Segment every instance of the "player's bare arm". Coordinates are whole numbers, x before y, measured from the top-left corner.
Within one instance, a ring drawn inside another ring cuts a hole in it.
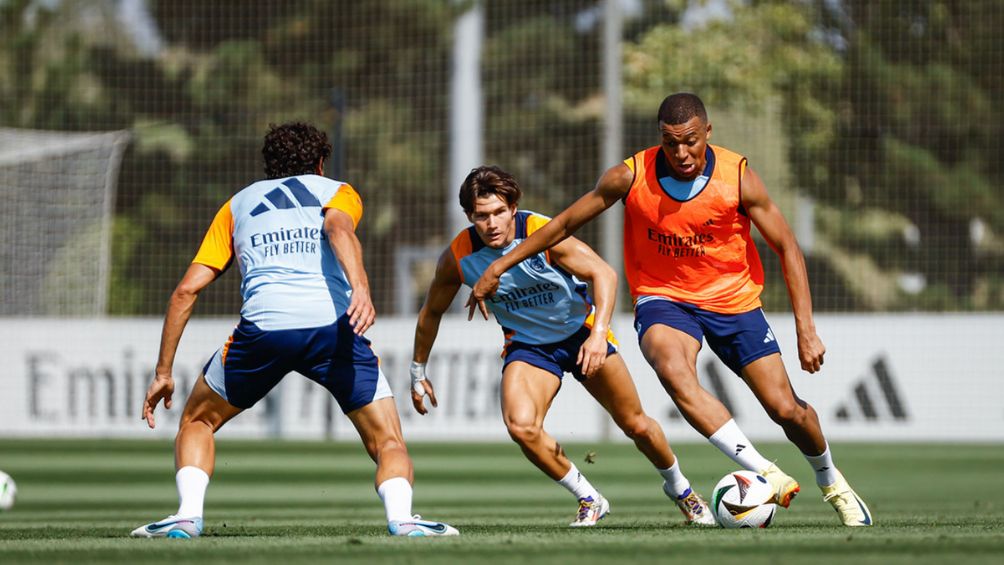
[[[173,366],[178,345],[185,327],[190,318],[199,293],[218,277],[221,272],[204,265],[193,262],[171,295],[163,327],[155,376],[149,387],[143,404],[142,417],[151,429],[155,427],[154,409],[162,399],[166,408],[171,409],[174,389]]]
[[[550,249],[550,260],[577,277],[591,283],[595,305],[594,323],[589,336],[580,349],[577,360],[585,376],[590,377],[606,363],[608,345],[607,336],[616,301],[617,273],[586,244],[574,237],[568,237]]]
[[[438,406],[433,386],[424,370],[437,336],[442,316],[447,310],[454,299],[462,283],[459,273],[457,263],[450,249],[446,249],[440,258],[424,304],[418,316],[413,351],[412,370],[412,389],[411,394],[414,407],[419,414],[425,415],[428,411],[424,404],[424,395],[428,394],[433,408]]]
[[[352,295],[347,313],[354,332],[358,335],[364,334],[374,323],[376,314],[371,297],[368,279],[363,263],[361,245],[356,235],[353,221],[350,215],[338,209],[330,208],[325,212],[324,223],[324,231],[330,244],[344,271],[352,290]]]
[[[626,196],[634,178],[633,171],[626,165],[622,163],[609,169],[602,175],[595,188],[578,199],[544,226],[532,234],[511,251],[491,264],[475,284],[467,303],[469,309],[468,318],[472,318],[476,306],[484,318],[488,320],[488,312],[484,300],[497,290],[501,275],[520,262],[533,255],[553,246],[572,235],[583,225]]]
[[[747,167],[742,180],[742,203],[750,218],[771,247],[780,256],[782,269],[795,317],[800,362],[802,369],[810,373],[819,371],[824,360],[825,347],[818,335],[814,324],[811,297],[804,257],[789,225],[776,205],[769,196],[761,178],[751,169]]]

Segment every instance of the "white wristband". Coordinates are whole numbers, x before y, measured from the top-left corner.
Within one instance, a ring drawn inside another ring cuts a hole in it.
[[[425,389],[422,381],[426,380],[426,364],[413,361],[410,366],[411,384],[413,391],[420,395],[425,395]]]

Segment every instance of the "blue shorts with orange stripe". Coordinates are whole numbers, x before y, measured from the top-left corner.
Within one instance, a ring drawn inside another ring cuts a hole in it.
[[[503,370],[512,362],[521,361],[535,367],[543,369],[555,375],[560,379],[564,373],[571,373],[576,380],[583,381],[587,378],[581,373],[581,368],[576,362],[582,345],[590,335],[591,328],[584,326],[571,336],[559,342],[548,344],[530,344],[514,341],[506,346]],[[608,334],[607,356],[617,352],[617,348],[612,339],[612,334]]]
[[[347,317],[343,315],[334,324],[314,328],[265,331],[249,321],[242,318],[227,344],[214,354],[203,370],[207,384],[217,393],[235,407],[247,409],[259,401],[291,371],[296,371],[326,388],[338,402],[343,412],[348,413],[381,398],[393,396],[388,383],[380,369],[378,359],[371,348],[369,340],[354,333]]]

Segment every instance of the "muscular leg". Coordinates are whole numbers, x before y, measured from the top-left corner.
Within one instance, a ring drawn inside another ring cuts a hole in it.
[[[201,374],[191,392],[182,415],[175,443],[176,482],[179,498],[179,506],[175,514],[163,520],[142,526],[132,531],[130,535],[134,537],[172,537],[189,538],[201,535],[205,493],[215,465],[215,451],[214,432],[243,410],[231,405],[208,386]]]
[[[621,356],[615,354],[608,357],[604,365],[598,372],[583,383],[588,392],[606,409],[620,429],[628,436],[655,467],[664,480],[663,491],[682,511],[688,523],[707,525],[716,524],[705,501],[692,490],[690,482],[683,473],[660,425],[645,413],[633,381]]]
[[[184,408],[175,442],[176,481],[179,497],[179,508],[175,515],[187,518],[199,517],[203,516],[205,492],[215,467],[215,446],[214,435],[224,424],[243,410],[233,406],[208,386],[204,376],[199,376]],[[194,536],[199,533],[188,532]]]
[[[720,401],[701,386],[698,380],[696,368],[696,358],[701,344],[687,333],[664,325],[654,325],[647,330],[642,339],[642,350],[646,358],[659,376],[662,383],[687,421],[723,453],[744,468],[757,472],[763,472],[772,464],[762,456],[733,420],[728,410]]]
[[[815,411],[811,406],[795,394],[779,354],[773,354],[754,361],[742,369],[743,377],[772,420],[781,426],[789,440],[797,446],[814,470],[817,485],[821,488],[825,501],[829,502],[837,512],[843,524],[847,526],[869,526],[873,524],[870,509],[851,487],[836,468]]]
[[[544,370],[521,361],[515,361],[508,364],[503,373],[501,392],[503,418],[510,436],[520,447],[527,459],[567,490],[579,501],[579,507],[573,527],[592,526],[609,511],[609,504],[566,456],[557,441],[543,430],[543,421],[561,384],[556,376]]]
[[[756,360],[743,368],[742,374],[745,381],[773,421],[780,425],[789,439],[798,447],[803,454],[813,456],[821,454],[826,450],[826,441],[823,435],[816,412],[810,405],[796,395],[791,385],[780,355],[776,353]]]
[[[413,465],[402,435],[399,417],[393,397],[386,397],[374,401],[347,414],[360,436],[367,452],[377,465],[375,478],[376,490],[384,504],[390,535],[410,536],[414,535],[432,536],[460,534],[456,529],[443,523],[424,521],[412,517],[413,479]]]
[[[215,450],[214,433],[243,410],[233,406],[209,387],[205,380],[204,376],[200,375],[195,384],[186,404],[179,426],[179,430],[175,441],[175,462],[177,470],[190,466],[199,468],[209,476],[213,474],[215,463]]]
[[[399,417],[393,399],[388,397],[377,400],[346,414],[359,433],[367,452],[377,465],[376,482],[377,487],[391,478],[405,478],[409,483],[413,483],[413,466],[402,435]]]
[[[544,370],[519,361],[507,365],[503,374],[501,386],[501,396],[503,420],[511,437],[520,447],[526,457],[543,472],[556,481],[560,481],[570,470],[571,464],[555,439],[543,430],[543,421],[560,386],[561,382],[556,376]]]
[[[615,354],[608,357],[603,367],[592,377],[583,382],[583,386],[609,413],[618,427],[632,440],[640,451],[659,469],[666,469],[672,467],[676,460],[660,425],[644,412],[636,389],[621,355]]]
[[[413,466],[402,436],[399,418],[393,398],[388,397],[377,400],[346,414],[360,435],[367,452],[377,465],[375,477],[376,490],[384,504],[387,520],[392,534],[396,534],[393,524],[411,520],[412,500]]]
[[[709,437],[731,419],[731,415],[720,401],[701,386],[697,377],[696,358],[702,344],[685,332],[660,324],[648,328],[641,341],[641,349],[647,361],[656,372],[662,384],[690,425],[704,436]]]

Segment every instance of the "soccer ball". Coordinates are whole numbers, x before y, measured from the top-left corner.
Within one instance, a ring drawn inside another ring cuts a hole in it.
[[[17,491],[16,484],[12,477],[0,470],[0,511],[10,510],[14,504]]]
[[[728,474],[720,480],[713,490],[712,512],[720,526],[724,528],[765,528],[769,526],[778,507],[773,501],[775,493],[768,481],[762,476],[751,471],[739,470]]]

